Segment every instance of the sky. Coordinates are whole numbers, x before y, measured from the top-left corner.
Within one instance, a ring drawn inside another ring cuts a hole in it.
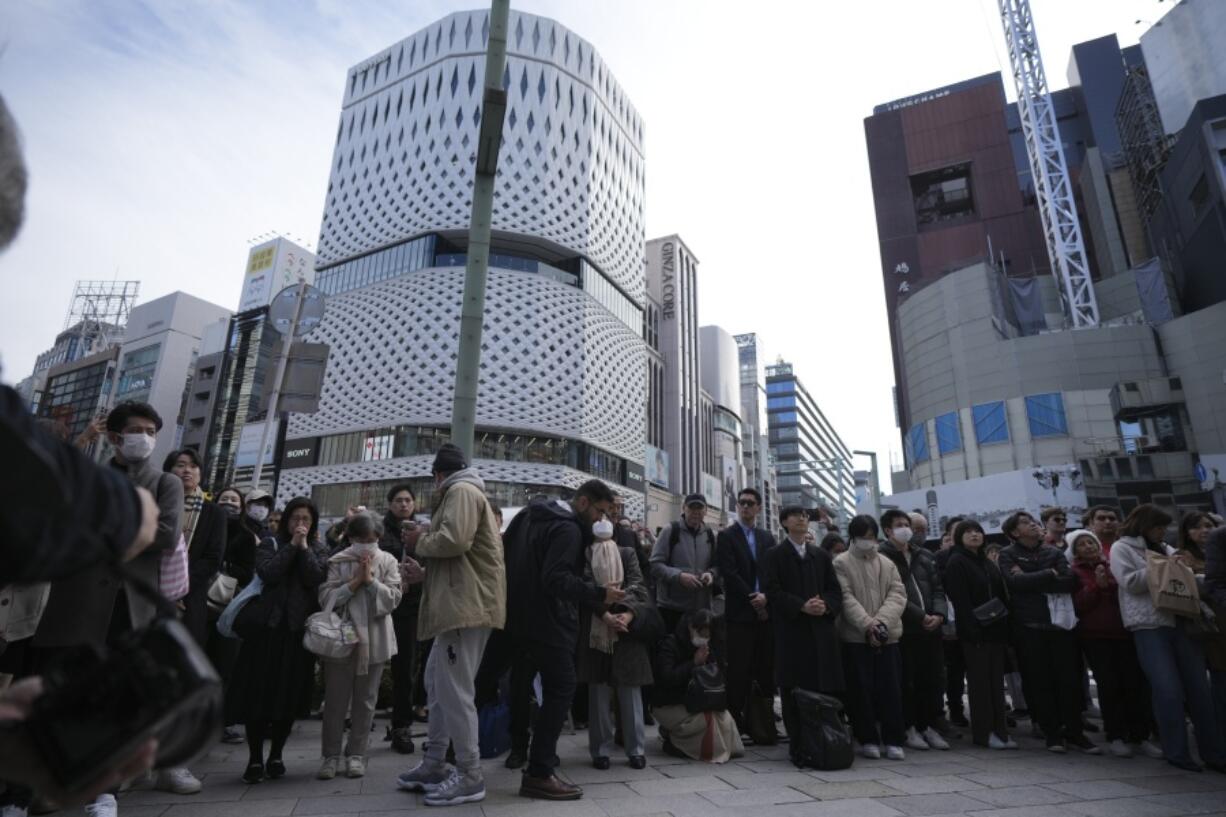
[[[994,71],[1004,72],[1007,95],[1015,98],[995,0],[754,0],[513,0],[511,8],[552,17],[594,44],[646,122],[647,238],[678,232],[699,258],[699,319],[737,333],[757,331],[770,359],[786,358],[849,447],[878,451],[882,470],[902,460],[891,395],[893,377],[863,123],[874,105]],[[0,5],[0,91],[20,125],[31,178],[25,228],[0,259],[0,357],[4,382],[20,381],[62,329],[76,279],[139,279],[141,303],[180,289],[233,310],[252,238],[275,231],[315,247],[347,69],[452,11],[483,7],[483,3],[442,0],[250,0],[5,0]],[[1031,0],[1050,88],[1064,88],[1071,45],[1114,32],[1128,46],[1173,4],[1159,0]]]

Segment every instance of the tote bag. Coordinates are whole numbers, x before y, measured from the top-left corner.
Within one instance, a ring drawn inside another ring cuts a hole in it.
[[[1199,618],[1201,614],[1199,594],[1195,576],[1187,566],[1175,559],[1147,552],[1147,580],[1152,602],[1157,610],[1171,613],[1190,618]]]
[[[187,595],[190,589],[189,576],[188,547],[184,536],[181,532],[174,548],[162,553],[159,566],[159,592],[166,599],[173,602],[179,601]]]

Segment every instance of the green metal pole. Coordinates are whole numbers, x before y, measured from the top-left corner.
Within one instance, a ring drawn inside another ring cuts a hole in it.
[[[466,274],[464,287],[450,439],[471,459],[473,455],[475,424],[481,357],[481,349],[495,178],[506,106],[506,91],[501,87],[506,58],[506,41],[509,13],[509,0],[493,0],[490,15],[489,39],[487,49],[482,113],[478,140],[472,211],[468,241]]]

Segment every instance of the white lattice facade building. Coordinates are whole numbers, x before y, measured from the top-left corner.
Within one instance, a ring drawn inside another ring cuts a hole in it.
[[[641,329],[645,294],[643,123],[591,45],[550,19],[511,12],[504,83],[508,102],[498,169],[478,411],[476,464],[500,501],[512,504],[534,489],[573,488],[595,474],[622,488],[630,512],[641,516],[641,469],[645,445],[646,355]],[[308,466],[282,469],[277,499],[314,494],[328,515],[343,501],[381,506],[380,490],[391,480],[428,478],[433,449],[450,420],[489,12],[454,13],[353,68],[347,79],[318,247],[317,283],[329,296],[324,323],[309,338],[331,346],[319,413],[291,416],[286,451],[310,450]]]

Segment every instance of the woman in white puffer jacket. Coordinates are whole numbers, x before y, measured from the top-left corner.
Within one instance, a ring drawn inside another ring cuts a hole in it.
[[[1180,769],[1202,771],[1190,755],[1185,724],[1185,706],[1191,714],[1201,758],[1209,768],[1226,773],[1226,737],[1217,733],[1205,659],[1201,648],[1188,637],[1183,625],[1173,614],[1156,609],[1151,599],[1148,582],[1149,554],[1168,557],[1174,552],[1163,543],[1163,537],[1173,518],[1154,505],[1144,504],[1134,509],[1121,528],[1121,535],[1110,551],[1110,568],[1119,588],[1119,602],[1124,625],[1133,635],[1139,660],[1151,686],[1153,709],[1163,750],[1168,762]]]

